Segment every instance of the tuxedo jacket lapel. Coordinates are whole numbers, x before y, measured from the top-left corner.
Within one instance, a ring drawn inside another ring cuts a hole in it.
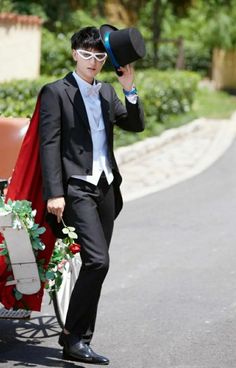
[[[71,102],[75,108],[89,132],[90,132],[90,127],[86,110],[84,102],[79,88],[72,74],[72,72],[65,77],[64,82],[66,86],[65,90]]]
[[[71,102],[75,108],[77,112],[81,118],[86,127],[90,133],[91,135],[90,127],[86,110],[84,102],[79,88],[72,74],[73,73],[70,73],[65,77],[64,82],[66,86],[65,90]],[[110,130],[109,115],[109,102],[106,97],[104,97],[103,88],[104,90],[104,86],[103,84],[99,93],[101,104],[101,108],[107,137],[109,137]]]
[[[99,94],[100,95],[101,107],[104,123],[107,136],[108,139],[109,137],[110,130],[109,115],[109,102],[103,95],[103,87],[102,87]]]

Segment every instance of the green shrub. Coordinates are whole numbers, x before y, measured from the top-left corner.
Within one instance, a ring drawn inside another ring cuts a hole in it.
[[[21,80],[4,83],[0,83],[0,116],[25,117],[31,116],[33,112],[36,100],[36,97],[40,90],[42,86],[48,82],[53,79],[50,77],[42,77],[36,80]]]
[[[143,138],[147,136],[159,134],[164,129],[169,117],[190,111],[197,88],[197,84],[200,78],[198,74],[192,72],[172,71],[165,72],[151,69],[143,71],[136,71],[136,85],[141,99],[144,106],[146,121],[146,131],[140,136]],[[37,95],[43,85],[57,78],[54,77],[47,77],[45,76],[33,81],[26,81],[26,80],[0,84],[0,115],[7,116],[31,116],[33,112]],[[102,72],[99,79],[112,83],[120,98],[124,101],[124,96],[120,85],[114,72]],[[116,134],[119,146],[137,140],[137,135],[130,134],[117,129]]]
[[[168,125],[168,121],[171,116],[189,112],[191,108],[197,88],[200,77],[197,73],[186,71],[158,71],[154,69],[149,69],[142,72],[140,71],[136,72],[136,78],[135,80],[139,95],[144,106],[146,124],[146,128],[144,132],[140,134],[140,139],[150,136],[160,134]],[[122,145],[131,143],[137,140],[137,135],[123,131],[120,129],[116,129],[115,132],[117,139],[117,145]],[[105,80],[113,84],[120,98],[124,101],[124,97],[120,86],[116,79],[115,73],[103,73],[101,79]]]
[[[173,70],[163,71],[158,71],[154,69],[149,69],[142,71],[137,71],[135,80],[138,90],[138,92],[143,102],[145,109],[145,115],[148,117],[154,117],[156,122],[165,123],[166,118],[170,115],[177,114],[190,111],[194,98],[200,76],[196,73],[188,71],[177,71]],[[113,84],[120,98],[123,99],[123,94],[119,83],[114,72],[109,73],[102,73],[100,79]]]
[[[56,76],[65,74],[74,67],[74,63],[72,57],[69,57],[71,52],[70,47],[70,35],[62,33],[58,33],[58,34],[50,32],[44,28],[42,34],[42,39],[41,62],[41,73],[44,75],[52,75]]]

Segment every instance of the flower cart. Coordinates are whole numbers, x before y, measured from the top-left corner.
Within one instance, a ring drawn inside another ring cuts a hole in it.
[[[0,155],[4,158],[4,165],[0,164],[0,189],[1,193],[0,202],[0,300],[5,308],[0,309],[0,318],[29,318],[32,310],[40,311],[44,286],[48,290],[53,302],[56,315],[61,326],[64,322],[70,296],[80,268],[80,258],[79,254],[80,246],[74,243],[76,236],[73,228],[65,226],[63,230],[66,237],[62,240],[57,240],[44,220],[46,207],[41,197],[41,174],[39,162],[38,126],[39,102],[38,100],[35,111],[29,125],[29,119],[22,119],[16,122],[11,119],[0,119],[0,136],[5,138],[0,143]],[[12,177],[8,187],[9,177]],[[15,148],[13,156],[13,148]],[[37,208],[37,212],[33,209]]]
[[[2,255],[7,255],[9,256],[8,260],[11,265],[12,274],[8,276],[5,286],[15,285],[14,289],[15,297],[18,298],[23,294],[29,295],[36,293],[40,290],[41,283],[35,258],[32,248],[29,236],[26,230],[22,225],[20,221],[15,219],[12,212],[0,212],[0,230],[3,235],[5,240],[5,244],[7,244],[7,249],[3,248],[1,251]],[[30,311],[26,310],[8,311],[5,308],[2,312],[2,317],[9,318],[26,318],[30,316]]]
[[[8,313],[6,308],[3,312],[2,318],[25,318],[30,317],[30,310],[28,310],[27,305],[19,310],[19,304],[25,295],[37,295],[43,285],[48,291],[54,306],[56,316],[61,327],[63,327],[71,294],[79,273],[81,263],[79,255],[80,249],[80,245],[74,242],[78,235],[74,232],[75,228],[66,226],[63,221],[64,227],[62,230],[65,236],[63,239],[56,239],[55,246],[52,255],[48,264],[45,263],[45,259],[40,257],[40,252],[44,251],[45,246],[41,239],[41,235],[47,230],[35,223],[34,219],[36,214],[36,210],[32,210],[31,203],[25,200],[11,201],[5,202],[3,197],[0,197],[0,256],[4,257],[5,265],[5,270],[1,267],[0,271],[6,272],[4,287],[8,292],[16,301],[16,308],[12,307]]]

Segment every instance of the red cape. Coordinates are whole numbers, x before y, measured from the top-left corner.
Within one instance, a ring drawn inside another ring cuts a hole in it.
[[[41,259],[45,258],[45,265],[49,262],[54,246],[56,239],[48,225],[45,221],[46,204],[43,200],[42,193],[42,177],[39,150],[39,138],[38,131],[40,98],[39,96],[34,113],[20,150],[16,164],[8,190],[6,200],[10,199],[15,200],[22,200],[24,199],[32,202],[32,208],[37,210],[35,222],[46,228],[46,232],[40,237],[46,246],[45,250],[40,252],[38,257]],[[14,286],[6,286],[5,284],[8,276],[12,274],[7,269],[7,268],[4,256],[0,256],[0,302],[7,308],[25,308],[36,311],[40,311],[44,289],[43,285],[38,293],[31,295],[24,295],[22,299],[17,302],[13,295],[13,290]],[[0,244],[1,242],[1,233],[0,235]]]

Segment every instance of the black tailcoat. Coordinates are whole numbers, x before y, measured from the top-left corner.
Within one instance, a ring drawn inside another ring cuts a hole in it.
[[[91,133],[85,105],[76,81],[71,72],[66,77],[44,86],[41,92],[40,117],[39,131],[40,135],[40,152],[43,180],[43,196],[45,201],[51,198],[62,196],[66,196],[67,184],[69,178],[74,175],[92,175],[93,151]],[[115,212],[117,216],[122,207],[122,197],[119,189],[122,179],[118,169],[113,150],[113,128],[115,124],[128,131],[139,132],[144,129],[144,116],[140,101],[136,104],[129,103],[127,99],[124,106],[117,96],[113,87],[108,83],[102,82],[102,86],[99,92],[108,146],[108,160],[114,175],[115,201]]]

